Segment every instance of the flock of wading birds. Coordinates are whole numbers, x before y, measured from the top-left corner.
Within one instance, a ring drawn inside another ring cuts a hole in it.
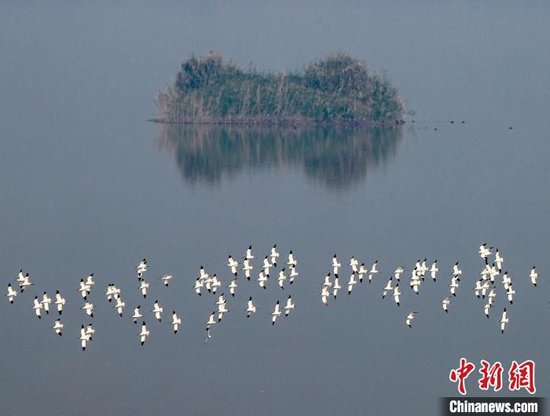
[[[484,263],[480,275],[473,288],[475,297],[487,300],[483,307],[484,312],[488,319],[496,295],[497,285],[499,278],[509,304],[513,303],[515,293],[511,277],[507,271],[502,272],[504,260],[498,249],[493,253],[493,248],[484,243],[479,248],[478,252]],[[342,266],[335,253],[330,266],[333,270],[325,276],[320,293],[321,302],[326,306],[332,297],[336,299],[340,290],[345,287],[349,296],[356,285],[362,283],[366,279],[370,283],[379,273],[377,260],[368,267],[352,256],[349,262],[351,274],[347,282],[341,282],[339,277]],[[58,289],[52,299],[45,290],[41,297],[35,296],[33,302],[33,309],[38,320],[55,308],[59,316],[52,327],[53,331],[61,337],[64,327],[61,318],[66,300]],[[226,287],[233,298],[238,288],[237,279],[240,270],[249,282],[253,276],[253,246],[249,246],[240,263],[229,254],[227,264],[232,276],[230,283]],[[408,283],[414,293],[419,294],[421,286],[427,274],[433,281],[437,280],[439,271],[437,259],[428,266],[425,260],[418,260],[412,270]],[[216,296],[223,286],[221,279],[215,274],[210,274],[201,265],[194,284],[195,293],[200,297],[204,293]],[[258,274],[254,277],[260,287],[266,289],[272,270],[276,269],[280,255],[275,244],[264,258]],[[278,286],[284,290],[286,282],[291,286],[299,275],[297,268],[297,260],[290,250],[285,266],[275,273]],[[382,298],[393,297],[395,304],[399,307],[401,294],[400,283],[406,268],[399,266],[393,272],[383,289]],[[211,328],[222,321],[225,314],[229,312],[228,305],[224,293],[217,296],[216,307],[205,322],[206,332],[205,343],[211,338]],[[6,296],[11,304],[33,285],[29,274],[20,269],[15,285],[8,284]],[[83,303],[81,308],[89,318],[93,318],[94,305],[88,298],[95,284],[93,272],[86,279],[82,278],[78,289]],[[462,272],[458,262],[453,265],[449,287],[449,295],[441,300],[442,310],[448,314],[451,305],[451,301],[460,285]],[[111,282],[106,289],[105,296],[107,301],[112,304],[119,316],[123,318],[127,303],[123,299],[120,288]],[[141,329],[137,336],[142,346],[150,335],[150,330],[146,323],[141,306],[135,306],[131,319],[135,325],[141,321]],[[271,322],[274,326],[281,315],[287,316],[296,308],[289,294],[284,305],[278,299],[271,314]],[[139,284],[138,289],[145,300],[150,284],[145,279],[149,267],[145,258],[135,267]],[[79,339],[82,350],[86,350],[95,332],[93,324],[81,325]],[[156,299],[151,311],[155,319],[161,322],[165,310]],[[176,312],[172,311],[170,324],[175,335],[183,321]],[[248,319],[258,310],[251,295],[244,310]],[[503,334],[510,320],[505,306],[499,322]],[[406,314],[403,321],[411,328],[417,312],[413,311]],[[538,274],[534,265],[528,275],[532,285],[537,286]],[[159,279],[167,288],[173,279],[173,275],[164,275]]]

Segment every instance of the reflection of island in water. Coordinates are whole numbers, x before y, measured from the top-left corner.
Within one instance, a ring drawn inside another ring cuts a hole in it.
[[[365,179],[369,171],[383,165],[396,154],[398,144],[402,137],[401,127],[393,129],[372,129],[335,126],[302,126],[295,128],[257,127],[206,125],[161,124],[157,141],[158,146],[175,155],[177,165],[183,177],[193,183],[206,183],[212,185],[219,183],[223,176],[232,176],[244,169],[283,168],[303,165],[306,175],[317,180],[331,189],[338,189],[348,187]]]

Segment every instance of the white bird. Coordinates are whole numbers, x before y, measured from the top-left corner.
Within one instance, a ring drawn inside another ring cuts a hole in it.
[[[299,274],[295,266],[291,266],[290,270],[289,279],[289,284],[291,284],[292,285],[295,279]]]
[[[456,277],[454,277],[451,279],[451,283],[449,284],[450,292],[453,296],[456,296],[456,290],[458,289],[459,285],[458,281]]]
[[[275,244],[271,249],[271,255],[270,253],[271,261],[272,265],[273,263],[273,267],[276,267],[277,263],[277,259],[278,259],[280,255],[276,248],[277,245]]]
[[[89,285],[87,285],[83,278],[80,281],[79,288],[80,289],[78,289],[83,299],[86,300],[91,288]]]
[[[495,290],[493,289],[491,289],[488,295],[488,302],[491,306],[492,305],[496,296]]]
[[[264,289],[266,289],[266,283],[268,278],[267,277],[264,273],[265,272],[261,271],[258,276],[258,280],[257,280],[260,287],[261,287]]]
[[[404,267],[402,266],[398,266],[394,271],[394,278],[395,278],[398,283],[400,279],[400,278],[404,271]]]
[[[384,299],[389,292],[393,292],[394,287],[392,285],[392,277],[394,276],[391,276],[383,290],[382,298]]]
[[[367,270],[364,263],[361,263],[360,267],[359,267],[357,275],[358,275],[359,282],[361,282],[362,283],[364,275],[367,274],[368,271]]]
[[[174,278],[172,277],[174,276],[165,274],[160,278],[163,284],[167,287],[169,286],[169,282]]]
[[[86,313],[89,316],[93,318],[93,311],[94,305],[88,301],[87,300],[82,308]]]
[[[171,324],[175,335],[177,333],[182,322],[181,318],[178,317],[175,311],[174,310],[172,316],[172,320]]]
[[[482,282],[481,280],[477,280],[474,288],[475,296],[479,298],[481,293],[482,287]]]
[[[202,265],[201,264],[199,271],[199,278],[200,280],[205,281],[210,277],[208,273],[207,273]]]
[[[507,316],[506,308],[504,308],[500,321],[501,334],[502,333],[504,333],[505,328],[508,323],[509,323],[509,319]]]
[[[36,315],[40,320],[41,318],[41,312],[43,308],[43,307],[42,303],[38,300],[38,296],[35,296],[34,301],[33,309],[34,309]]]
[[[488,302],[485,304],[484,305],[484,312],[487,318],[489,318],[489,313],[491,306],[492,308],[492,303]]]
[[[324,305],[328,305],[328,301],[330,294],[327,287],[325,286],[323,286],[321,292],[321,300]]]
[[[204,282],[199,278],[198,278],[195,280],[194,289],[197,295],[201,296],[201,290],[204,286]]]
[[[512,284],[512,280],[509,276],[507,271],[506,270],[502,278],[502,283],[504,287],[505,291],[506,289],[507,291]]]
[[[216,311],[213,311],[206,323],[206,328],[208,329],[213,325],[217,323],[216,316]]]
[[[160,322],[161,322],[162,318],[163,307],[161,307],[158,301],[159,300],[156,300],[152,311],[154,314],[156,319]]]
[[[405,321],[406,324],[409,328],[412,327],[412,323],[415,317],[415,315],[419,312],[411,312],[406,316]]]
[[[111,302],[113,297],[114,297],[114,293],[113,288],[114,290],[114,284],[110,283],[109,283],[107,287],[105,295],[108,301]]]
[[[393,296],[394,300],[398,307],[399,305],[400,307],[400,295],[401,293],[399,289],[399,284],[396,284],[393,291]]]
[[[462,274],[462,270],[458,267],[458,262],[456,262],[454,266],[453,264],[453,270],[452,275],[456,277],[461,275]]]
[[[140,309],[140,305],[138,305],[134,310],[132,317],[134,323],[138,323],[136,322],[143,316],[141,313]]]
[[[537,285],[538,274],[535,268],[535,266],[533,266],[530,272],[530,275],[529,275],[531,283],[536,287]]]
[[[147,338],[150,334],[150,331],[148,330],[145,322],[142,322],[142,325],[141,330],[139,334],[140,344],[143,346]]]
[[[263,271],[265,275],[269,277],[270,273],[270,269],[272,266],[267,256],[266,255],[263,261]]]
[[[281,314],[279,300],[277,300],[276,303],[274,310],[272,313],[272,325],[275,325],[275,323],[277,319]]]
[[[247,303],[247,307],[246,311],[247,315],[247,318],[250,318],[252,314],[254,314],[256,311],[256,307],[253,302],[252,297],[249,297],[249,299]]]
[[[425,258],[421,263],[419,269],[419,273],[423,280],[424,277],[426,272],[428,271],[428,268],[426,264],[427,259]]]
[[[63,298],[58,290],[56,292],[54,305],[55,304],[57,306],[57,310],[60,316],[62,314],[63,308],[66,302],[65,298]]]
[[[80,337],[81,347],[84,352],[85,350],[88,342],[91,341],[91,337],[90,334],[87,334],[86,330],[84,326],[85,325],[81,325]]]
[[[329,273],[325,276],[323,286],[327,287],[327,289],[332,287],[332,283],[330,279],[330,273]]]
[[[13,304],[14,299],[17,295],[17,291],[13,289],[13,288],[9,282],[8,284],[7,293],[6,295],[10,304]]]
[[[95,334],[95,330],[91,323],[85,328],[85,332],[88,336],[89,334],[89,339],[91,342],[94,332]]]
[[[136,267],[137,274],[138,278],[142,278],[144,274],[148,271],[148,266],[147,261],[144,257],[144,259],[140,261]]]
[[[237,286],[238,286],[236,280],[237,279],[232,279],[232,280],[228,286],[229,291],[231,295],[232,296],[234,297],[236,292]]]
[[[54,324],[52,328],[55,332],[57,334],[60,336],[62,336],[62,331],[64,326],[61,322],[60,319],[57,319]]]
[[[448,313],[449,308],[451,301],[451,300],[448,296],[441,301],[441,302],[443,310],[447,313]]]
[[[16,282],[19,284],[25,280],[25,275],[22,269],[21,268],[18,274],[18,277],[16,278]]]
[[[115,308],[117,309],[117,313],[118,313],[120,317],[122,317],[125,304],[119,296],[116,300],[116,303]]]
[[[491,255],[491,251],[492,247],[487,248],[487,243],[483,243],[480,247],[478,252],[480,255],[480,257],[485,261],[486,265],[488,261],[488,257]]]
[[[95,285],[95,283],[94,278],[93,280],[94,275],[92,272],[87,278],[85,283],[86,283],[87,286],[91,288],[91,286]]]
[[[250,260],[254,258],[254,255],[252,253],[252,245],[250,245],[246,251],[245,259]]]
[[[352,257],[349,264],[352,270],[352,272],[357,273],[358,273],[358,266],[359,264],[358,259],[357,261],[353,255]]]
[[[372,278],[378,274],[378,270],[377,266],[378,264],[378,260],[376,260],[372,265],[369,271],[369,284],[372,280]]]
[[[227,266],[230,268],[231,272],[234,276],[237,276],[237,272],[239,264],[236,260],[235,261],[231,255],[229,255],[228,258],[228,262]]]
[[[411,289],[418,295],[419,294],[419,290],[421,283],[420,277],[416,276],[414,279],[411,279],[410,284]]]
[[[348,295],[350,295],[352,291],[354,286],[357,282],[355,279],[355,275],[356,274],[352,273],[348,282]]]
[[[218,305],[218,314],[217,319],[218,317],[218,323],[219,321],[220,323],[224,316],[224,314],[228,312],[227,305],[228,304],[225,303]]]
[[[341,285],[339,283],[339,278],[340,277],[336,276],[335,277],[332,288],[333,289],[332,292],[335,299],[336,299],[339,289],[341,289]]]
[[[143,279],[141,279],[140,282],[139,291],[140,289],[141,295],[145,298],[146,298],[148,289],[149,287],[149,283],[148,283]]]
[[[295,306],[293,302],[292,303],[291,295],[289,295],[287,299],[287,300],[286,304],[284,308],[285,312],[285,316],[288,316],[291,311],[294,310]]]
[[[504,260],[500,253],[498,249],[496,249],[495,256],[495,263],[498,270],[501,271],[502,269],[502,265]]]
[[[288,258],[287,265],[290,266],[296,267],[297,265],[297,261],[294,256],[293,251],[291,250],[288,255]]]
[[[429,270],[431,278],[434,280],[432,281],[436,281],[437,275],[437,273],[439,270],[437,266],[437,260],[435,260],[432,264]]]
[[[23,293],[25,289],[33,284],[30,279],[29,273],[26,273],[21,282],[19,282],[19,285],[21,293]]]
[[[285,268],[284,268],[279,271],[279,272],[277,281],[279,286],[282,288],[280,289],[284,289],[284,282],[286,281],[287,277],[285,273]]]
[[[222,285],[220,280],[218,279],[216,274],[213,274],[212,279],[211,286],[211,290],[214,295],[216,293],[218,288]]]
[[[511,285],[508,288],[506,293],[507,297],[508,300],[510,304],[513,304],[513,297],[516,292]]]
[[[247,279],[250,280],[251,272],[251,271],[253,268],[250,264],[250,260],[247,258],[246,257],[243,261],[243,270]]]

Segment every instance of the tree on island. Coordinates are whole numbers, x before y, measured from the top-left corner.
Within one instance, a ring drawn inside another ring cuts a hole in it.
[[[173,86],[158,94],[156,101],[161,114],[160,121],[189,123],[272,124],[295,123],[349,123],[382,126],[394,126],[401,123],[404,107],[395,87],[385,78],[369,72],[366,63],[343,53],[336,53],[307,65],[303,72],[277,73],[244,70],[234,62],[224,62],[220,55],[211,53],[202,57],[193,56],[181,64]]]

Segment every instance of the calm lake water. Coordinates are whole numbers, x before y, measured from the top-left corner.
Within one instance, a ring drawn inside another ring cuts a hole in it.
[[[479,360],[501,361],[507,371],[512,361],[535,360],[537,396],[547,396],[550,385],[550,308],[549,212],[550,204],[549,31],[550,5],[543,1],[523,3],[502,1],[444,3],[400,0],[393,2],[236,2],[124,2],[4,4],[0,19],[0,231],[0,269],[4,288],[23,267],[36,283],[11,304],[0,302],[2,375],[0,395],[6,415],[184,414],[203,415],[438,415],[438,398],[458,394],[448,375],[464,356],[479,366]],[[179,64],[192,53],[203,54],[211,50],[263,69],[296,69],[334,50],[344,50],[367,61],[373,70],[387,74],[415,114],[403,128],[386,132],[351,129],[278,129],[163,126],[145,121],[157,115],[153,99],[158,90],[171,82]],[[192,286],[201,264],[228,284],[227,255],[242,256],[251,243],[255,253],[255,272],[275,242],[283,257],[294,250],[300,274],[296,284],[281,291],[272,277],[266,291],[239,276],[237,295],[228,301],[230,312],[212,331],[213,338],[205,343],[204,323],[215,306],[216,296],[195,296]],[[517,291],[513,306],[507,304],[501,285],[489,320],[472,290],[483,264],[476,251],[483,241],[500,249]],[[340,279],[347,282],[351,255],[370,265],[378,259],[380,276],[323,306],[318,294],[335,252],[345,267]],[[54,317],[34,318],[33,296],[58,289],[67,296],[63,338],[52,333]],[[91,293],[96,333],[86,352],[79,350],[79,328],[90,321],[81,309],[78,280],[93,272],[97,282]],[[418,297],[407,286],[416,259],[439,262],[440,279],[423,283]],[[405,265],[400,308],[380,294],[394,268]],[[447,315],[439,303],[447,295],[452,265],[459,260],[464,278]],[[151,292],[146,301],[138,296],[135,266],[142,257],[149,259]],[[103,296],[110,281],[120,286],[128,308],[122,320]],[[152,334],[143,348],[138,344],[138,329],[127,317],[140,303]],[[269,316],[277,299],[284,301],[290,292],[297,309],[272,327]],[[171,334],[168,315],[174,308],[184,321],[180,334]],[[150,309],[157,298],[167,313],[162,323],[154,322]],[[249,294],[254,297],[259,312],[248,321],[244,312]],[[506,305],[511,323],[501,336],[498,321]],[[538,287],[531,286],[527,275],[534,264],[541,275]],[[470,395],[481,395],[475,374],[466,381]],[[419,311],[412,330],[404,326],[404,316],[411,311]],[[167,272],[176,278],[167,289],[158,278]],[[506,387],[492,396],[526,395],[525,391],[510,393]]]

